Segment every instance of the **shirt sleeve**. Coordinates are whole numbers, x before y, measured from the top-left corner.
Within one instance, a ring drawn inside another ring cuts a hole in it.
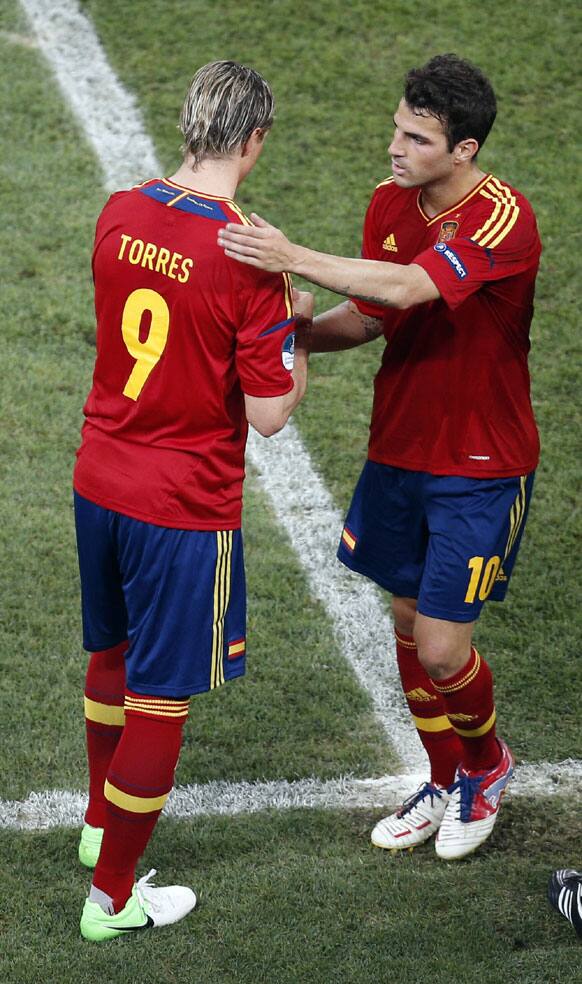
[[[236,366],[243,392],[249,396],[264,397],[282,396],[291,391],[294,385],[292,373],[294,359],[295,319],[293,308],[291,279],[289,274],[274,274],[256,270],[248,267],[249,281],[241,289],[242,309],[242,320],[236,334]]]
[[[440,242],[418,254],[412,262],[423,267],[435,284],[448,307],[454,309],[483,286],[518,274],[537,265],[541,249],[535,218],[531,209],[517,203],[497,220],[497,226],[491,216],[483,222],[483,215],[477,229],[466,229],[464,236],[445,242]]]

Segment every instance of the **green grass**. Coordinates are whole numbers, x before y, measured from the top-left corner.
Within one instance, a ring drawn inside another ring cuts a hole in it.
[[[577,273],[582,207],[573,192],[582,162],[576,147],[581,112],[572,77],[582,26],[577,4],[548,2],[402,4],[277,2],[89,0],[81,6],[92,15],[115,71],[137,97],[166,173],[175,166],[180,141],[175,127],[184,91],[196,67],[215,57],[231,57],[255,65],[272,81],[279,106],[277,120],[258,168],[241,190],[240,203],[267,216],[299,240],[330,251],[357,254],[364,208],[375,183],[386,175],[390,121],[405,70],[439,51],[456,50],[486,68],[499,92],[500,117],[483,152],[482,163],[527,193],[536,208],[545,245],[533,332],[533,396],[544,445],[534,502],[509,600],[488,610],[478,626],[477,644],[494,667],[500,727],[521,760],[580,758],[580,581],[576,563],[579,405],[576,365],[579,361]],[[571,981],[577,953],[574,935],[544,902],[545,885],[552,866],[580,863],[580,825],[573,802],[530,803],[508,801],[490,845],[462,866],[440,864],[430,846],[399,859],[369,848],[368,833],[377,815],[303,811],[191,822],[163,821],[145,859],[160,868],[163,881],[186,879],[201,893],[200,909],[187,923],[158,936],[91,947],[77,939],[77,923],[88,876],[75,866],[76,831],[0,832],[2,977],[6,982],[202,981],[206,984],[257,982],[477,982],[483,979],[531,984]],[[2,288],[1,411],[0,590],[0,796],[13,800],[47,788],[81,789],[86,785],[80,696],[84,674],[69,481],[92,367],[93,325],[90,259],[94,220],[105,199],[100,170],[38,52],[27,41],[28,29],[15,0],[0,0],[0,121],[2,125],[0,263]],[[249,667],[246,679],[195,701],[177,777],[179,782],[391,773],[399,766],[333,637],[333,627],[307,587],[301,568],[259,489],[251,481],[246,498],[245,533],[249,579]],[[382,347],[376,343],[351,353],[314,359],[308,397],[295,417],[303,438],[338,507],[345,508],[365,456],[372,381]],[[336,299],[317,289],[319,310]]]
[[[570,928],[552,912],[545,899],[549,866],[561,864],[565,853],[574,856],[580,845],[571,825],[569,806],[553,803],[551,831],[535,804],[509,803],[487,851],[457,865],[437,862],[430,844],[398,857],[372,848],[366,836],[378,813],[340,814],[303,811],[182,823],[161,822],[144,860],[159,865],[166,879],[184,879],[199,892],[199,908],[179,925],[160,932],[94,946],[77,938],[77,923],[89,876],[75,862],[76,832],[1,834],[0,859],[3,873],[3,981],[8,984],[74,981],[80,984],[148,979],[153,984],[331,984],[340,980],[348,984],[450,984],[474,984],[482,980],[511,984],[571,984],[580,946]],[[30,873],[25,893],[11,860],[17,850],[22,868]]]

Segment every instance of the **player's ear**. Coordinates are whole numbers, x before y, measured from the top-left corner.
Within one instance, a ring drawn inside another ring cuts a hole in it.
[[[476,155],[479,149],[479,145],[477,140],[473,138],[468,138],[456,144],[453,151],[455,161],[459,163],[465,163],[471,161]]]
[[[268,132],[268,130],[264,128],[256,128],[251,134],[247,141],[242,145],[241,156],[245,157],[254,150],[255,150],[263,144],[265,137]]]

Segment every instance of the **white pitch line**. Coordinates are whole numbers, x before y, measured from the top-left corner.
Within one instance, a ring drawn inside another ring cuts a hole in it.
[[[370,696],[375,712],[390,743],[394,746],[405,770],[417,773],[425,766],[426,757],[401,694],[396,665],[391,621],[373,585],[345,571],[334,558],[343,520],[315,470],[292,422],[275,438],[264,440],[252,431],[248,445],[248,460],[253,464],[279,522],[286,531],[307,576],[312,593],[323,603],[331,620],[341,652],[353,668],[360,683]],[[121,85],[109,65],[94,28],[73,0],[20,0],[44,54],[52,66],[60,86],[101,162],[108,191],[129,186],[140,180],[160,174],[160,169],[152,142],[145,131],[135,102]]]
[[[230,816],[256,813],[269,809],[331,809],[352,810],[392,808],[413,792],[425,776],[409,774],[362,780],[346,777],[324,781],[313,778],[294,781],[278,780],[263,782],[212,782],[205,785],[180,786],[173,790],[164,811],[165,816],[181,819],[221,815]],[[24,801],[0,801],[0,829],[39,830],[57,827],[78,827],[82,824],[87,802],[86,794],[63,791],[31,793]],[[566,760],[558,764],[545,763],[525,764],[518,767],[507,792],[510,798],[534,797],[538,799],[556,796],[570,797],[582,795],[582,762]]]
[[[133,185],[146,178],[158,176],[159,170],[153,145],[145,133],[136,101],[123,87],[112,70],[92,25],[74,0],[20,0],[42,52],[54,70],[59,84],[97,156],[104,171],[106,190],[112,191]]]
[[[267,440],[252,432],[248,444],[248,456],[257,471],[262,486],[267,493],[279,524],[286,531],[306,574],[313,593],[323,604],[330,618],[342,653],[352,666],[360,683],[370,696],[377,717],[407,771],[420,772],[426,765],[426,756],[401,693],[394,649],[394,639],[391,620],[380,602],[378,590],[370,582],[346,570],[335,557],[343,521],[320,477],[315,471],[295,427],[290,423],[282,432]]]

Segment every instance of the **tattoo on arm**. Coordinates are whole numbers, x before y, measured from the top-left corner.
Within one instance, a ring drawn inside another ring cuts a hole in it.
[[[362,301],[377,305],[384,307],[394,306],[384,298],[371,295],[367,295],[359,293],[356,294],[352,286],[348,284],[346,285],[335,285],[331,287],[328,282],[324,283],[318,280],[314,276],[310,276],[311,282],[326,289],[331,290],[335,293],[347,296],[356,296]]]
[[[381,335],[383,331],[383,324],[382,320],[373,317],[360,314],[360,320],[366,342],[373,340]]]

